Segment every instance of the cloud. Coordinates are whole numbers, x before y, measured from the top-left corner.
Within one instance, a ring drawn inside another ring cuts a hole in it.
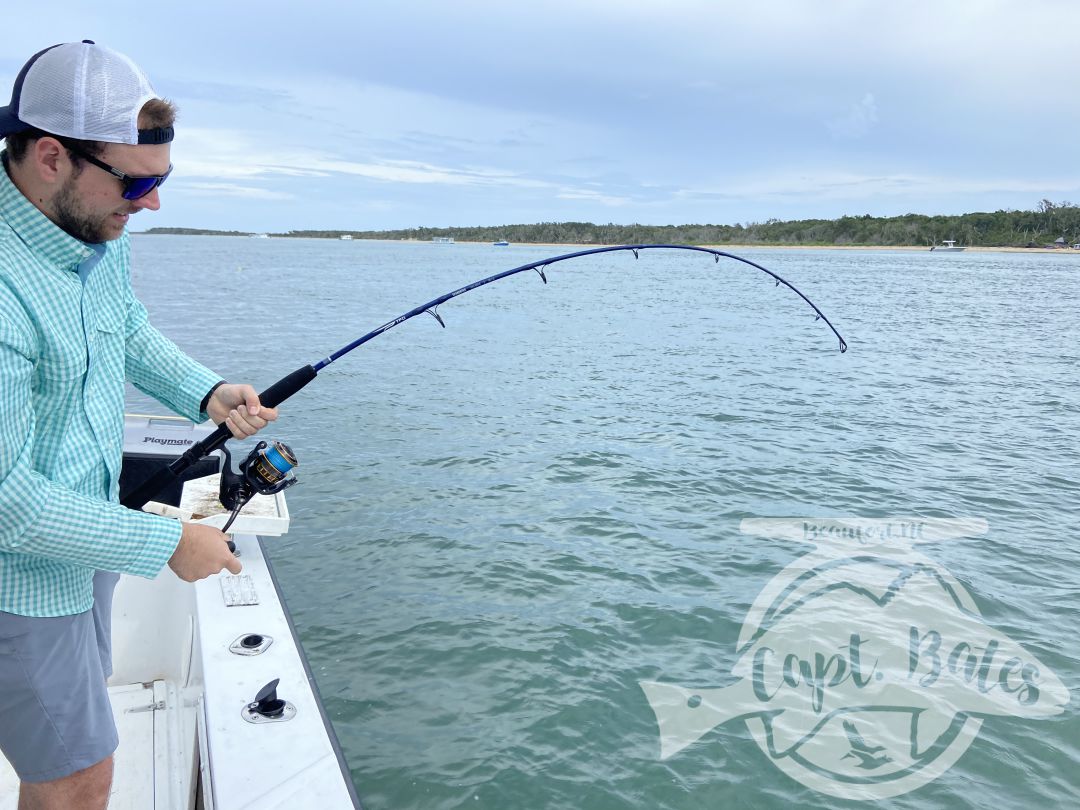
[[[296,104],[292,93],[264,86],[254,85],[192,80],[180,78],[164,77],[155,83],[155,89],[173,99],[178,99],[185,103],[197,100],[204,100],[223,105],[251,104],[258,105],[284,105]]]
[[[529,176],[523,173],[489,166],[446,166],[423,161],[385,159],[374,156],[366,160],[353,160],[328,152],[311,149],[265,148],[241,131],[197,129],[185,130],[184,144],[176,146],[181,155],[174,160],[181,167],[187,188],[197,192],[217,190],[236,196],[267,199],[292,198],[287,195],[248,185],[224,183],[223,180],[272,180],[290,177],[332,178],[336,176],[361,177],[388,184],[508,188],[541,191],[559,199],[589,201],[608,206],[624,205],[632,201],[630,197],[618,196],[595,189],[579,188],[572,183]]]
[[[300,156],[298,170],[361,176],[387,182],[458,185],[490,185],[524,187],[545,187],[547,183],[522,177],[512,172],[488,168],[454,168],[434,165],[417,161],[387,160],[377,160],[370,162],[351,161],[323,154],[312,153],[305,156]]]
[[[673,196],[681,199],[806,201],[811,200],[871,200],[881,197],[909,196],[913,199],[994,193],[1013,194],[1066,193],[1080,187],[1080,178],[1073,176],[1022,178],[1003,176],[976,178],[948,175],[927,175],[903,173],[864,173],[824,169],[813,171],[793,168],[789,171],[780,170],[773,173],[750,176],[725,184],[721,189],[687,188],[676,191]]]
[[[826,122],[826,126],[834,136],[851,139],[864,138],[878,122],[877,105],[873,93],[866,93],[860,101],[851,105],[846,114],[838,118]]]
[[[598,191],[578,189],[562,189],[554,195],[559,199],[584,201],[597,203],[605,206],[618,207],[632,203],[634,201],[631,197],[609,195]]]
[[[903,209],[953,211],[1021,207],[1045,197],[1076,199],[1080,194],[1072,167],[1080,107],[1070,103],[1076,44],[1067,36],[1047,36],[1047,19],[1061,32],[1080,27],[1080,4],[1054,0],[919,0],[906,4],[793,0],[735,4],[703,0],[591,0],[509,5],[488,0],[452,5],[429,0],[408,4],[335,4],[298,13],[253,14],[241,4],[223,4],[214,19],[148,6],[141,15],[104,12],[73,0],[57,0],[50,39],[42,39],[39,8],[12,5],[0,43],[0,90],[9,85],[31,52],[54,41],[99,35],[129,54],[181,108],[171,184],[183,206],[162,209],[162,224],[216,216],[223,227],[243,222],[260,231],[351,220],[361,210],[371,226],[395,227],[455,219],[473,221],[621,218],[627,221],[706,221],[813,217]],[[384,212],[365,207],[372,198],[388,202]],[[208,203],[210,193],[224,198],[220,211]],[[715,34],[724,47],[707,47]]]
[[[280,200],[295,199],[294,195],[288,193],[261,188],[225,183],[203,182],[189,182],[175,184],[171,190],[195,196],[222,196],[261,200]]]

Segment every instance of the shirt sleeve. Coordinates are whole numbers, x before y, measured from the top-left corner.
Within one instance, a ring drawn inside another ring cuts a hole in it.
[[[24,337],[8,322],[0,318],[0,516],[0,550],[42,556],[90,568],[149,577],[155,576],[168,561],[180,540],[182,525],[177,521],[124,508],[118,504],[82,495],[49,479],[34,470],[35,420],[32,399],[33,363]]]

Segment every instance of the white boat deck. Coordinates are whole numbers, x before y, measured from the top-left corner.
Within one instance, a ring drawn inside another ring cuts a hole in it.
[[[154,802],[155,762],[155,722],[157,718],[155,691],[162,691],[160,681],[157,688],[138,684],[110,687],[110,697],[114,716],[121,742],[114,756],[115,777],[109,806],[115,810],[122,810],[152,807]]]
[[[204,720],[213,771],[214,806],[220,810],[235,808],[328,810],[355,807],[343,777],[338,759],[324,726],[320,704],[316,698],[256,536],[237,536],[236,541],[247,582],[260,604],[227,607],[223,598],[222,577],[213,577],[196,584],[196,595],[200,627],[200,653],[204,675]],[[295,706],[296,716],[283,723],[253,724],[242,719],[242,710],[265,684],[279,677],[278,696]],[[247,657],[234,655],[229,645],[253,632],[274,639],[263,655]],[[237,578],[224,577],[230,585]]]

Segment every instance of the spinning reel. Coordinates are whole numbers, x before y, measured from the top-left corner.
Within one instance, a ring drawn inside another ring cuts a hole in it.
[[[225,444],[219,448],[225,456],[220,476],[219,499],[224,508],[231,510],[231,515],[221,531],[226,532],[242,509],[256,494],[273,495],[296,483],[297,479],[292,471],[299,463],[286,443],[275,440],[269,443],[261,440],[239,466],[239,472],[233,471],[231,455]]]

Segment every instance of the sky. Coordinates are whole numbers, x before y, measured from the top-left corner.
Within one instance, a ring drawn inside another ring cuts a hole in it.
[[[195,2],[178,4],[16,3],[5,9],[0,39],[0,99],[30,55],[57,42],[91,39],[131,56],[181,112],[171,156],[176,169],[163,189],[161,211],[140,213],[130,228],[193,227],[262,232],[314,229],[364,230],[571,221],[660,224],[726,224],[857,215],[943,214],[1035,208],[1041,200],[1080,202],[1080,4],[1071,0],[662,0],[339,2]]]

